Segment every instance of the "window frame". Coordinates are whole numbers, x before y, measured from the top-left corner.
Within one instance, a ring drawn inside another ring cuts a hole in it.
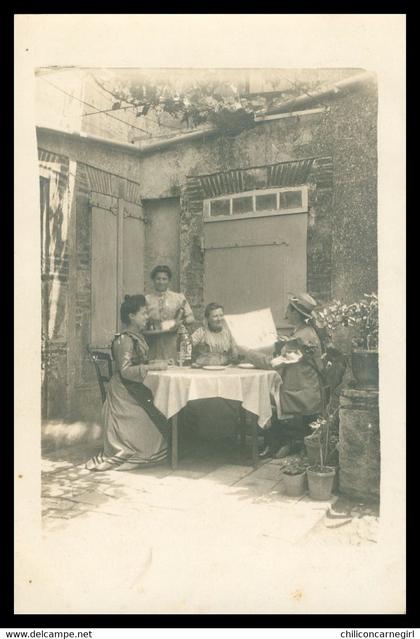
[[[308,212],[308,185],[299,185],[301,186],[286,187],[267,189],[257,189],[236,193],[229,194],[211,198],[207,198],[203,200],[203,218],[205,223],[254,218],[285,215]],[[283,209],[280,208],[280,193],[289,192],[292,191],[298,191],[302,193],[302,206],[298,207]],[[276,194],[277,202],[277,208],[273,210],[270,209],[258,211],[256,209],[256,197],[259,195],[269,195]],[[233,200],[244,197],[251,197],[253,198],[253,212],[233,214]],[[210,213],[211,209],[211,203],[220,200],[229,200],[229,215],[221,215],[212,217]]]

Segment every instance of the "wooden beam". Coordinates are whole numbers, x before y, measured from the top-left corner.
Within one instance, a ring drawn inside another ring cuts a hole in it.
[[[308,109],[309,110],[296,111],[288,113],[270,114],[255,114],[254,118],[255,122],[260,122],[280,119],[292,117],[298,117],[302,116],[315,114],[329,111],[329,107],[318,107],[320,108]]]

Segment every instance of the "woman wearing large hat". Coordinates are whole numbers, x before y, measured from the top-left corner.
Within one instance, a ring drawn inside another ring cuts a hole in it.
[[[266,446],[261,456],[272,455],[283,456],[288,455],[295,442],[302,442],[309,429],[308,425],[321,411],[321,385],[319,372],[322,366],[321,356],[322,352],[321,342],[313,325],[313,311],[318,304],[308,293],[300,293],[290,297],[285,316],[294,328],[291,336],[285,339],[280,358],[273,358],[254,351],[247,351],[243,353],[248,361],[261,368],[275,368],[283,379],[280,388],[280,405],[283,419],[278,420],[273,416],[272,427],[264,433]]]
[[[282,412],[286,414],[313,415],[319,413],[321,409],[321,398],[320,379],[315,366],[320,370],[322,365],[321,359],[322,351],[320,339],[312,324],[313,320],[312,313],[317,305],[316,301],[306,293],[301,293],[291,297],[286,311],[286,318],[294,327],[291,337],[283,347],[282,354],[295,349],[301,352],[304,356],[296,364],[283,365],[282,375],[283,383],[281,390],[281,400]]]

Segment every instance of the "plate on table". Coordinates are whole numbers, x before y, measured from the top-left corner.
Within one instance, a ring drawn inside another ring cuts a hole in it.
[[[255,367],[253,364],[244,362],[243,363],[239,363],[237,366],[238,368],[247,369],[255,369]]]
[[[206,370],[223,370],[227,368],[227,366],[217,365],[205,365],[201,367]]]

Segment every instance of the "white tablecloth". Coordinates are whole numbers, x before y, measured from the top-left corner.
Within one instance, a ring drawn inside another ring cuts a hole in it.
[[[153,392],[155,405],[168,419],[176,414],[186,405],[188,401],[207,398],[218,397],[241,402],[244,409],[258,416],[258,425],[263,428],[267,426],[272,414],[270,397],[274,398],[279,416],[280,416],[279,389],[282,382],[280,375],[275,371],[229,367],[224,370],[212,371],[187,368],[175,368],[164,371],[150,371],[143,382]]]

